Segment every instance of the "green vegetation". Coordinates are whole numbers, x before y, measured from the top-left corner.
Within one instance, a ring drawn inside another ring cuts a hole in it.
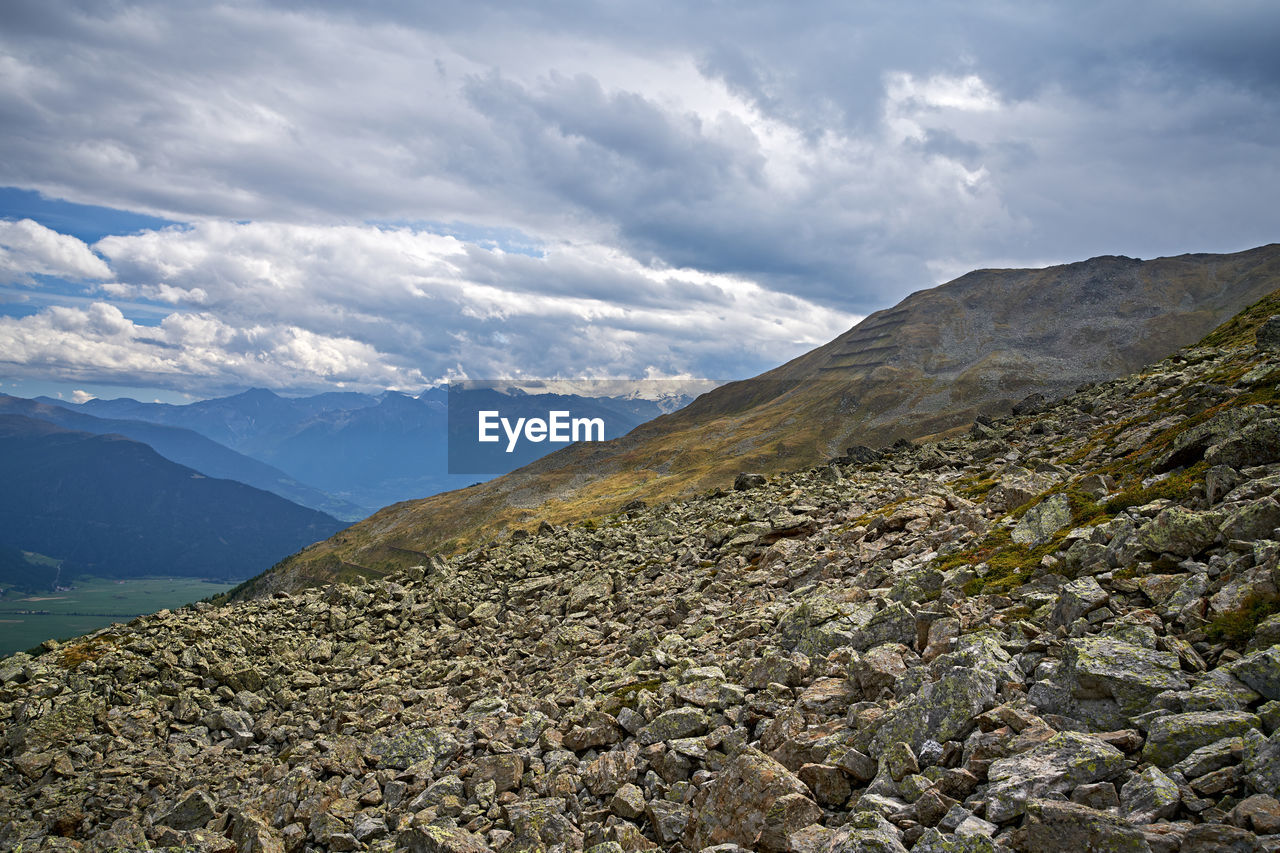
[[[143,614],[184,605],[230,588],[230,584],[209,582],[193,578],[149,578],[122,580],[89,578],[75,580],[73,589],[33,595],[11,592],[0,598],[0,656],[32,648],[49,639],[74,637],[89,633],[116,622],[125,622]]]
[[[1208,465],[1202,461],[1188,468],[1174,472],[1164,479],[1145,487],[1139,485],[1125,490],[1107,500],[1103,507],[1107,514],[1114,515],[1134,506],[1140,506],[1163,499],[1179,502],[1185,501],[1193,487],[1202,483]]]
[[[1205,627],[1206,636],[1213,642],[1225,642],[1234,646],[1243,646],[1253,637],[1259,624],[1267,618],[1280,612],[1280,595],[1252,592],[1244,600],[1241,609],[1217,616]]]
[[[1218,327],[1202,339],[1197,346],[1208,347],[1230,348],[1242,346],[1252,346],[1254,342],[1254,335],[1258,326],[1272,315],[1280,314],[1280,291],[1276,291],[1252,304]]]

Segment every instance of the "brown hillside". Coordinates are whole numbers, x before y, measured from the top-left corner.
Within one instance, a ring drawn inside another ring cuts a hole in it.
[[[738,471],[778,472],[805,468],[841,454],[851,443],[878,447],[902,438],[924,440],[968,425],[976,416],[1002,414],[1031,393],[1060,397],[1081,385],[1129,373],[1196,341],[1244,307],[1280,287],[1280,243],[1229,255],[1194,254],[1143,261],[1113,255],[1039,270],[977,270],[941,286],[914,293],[893,308],[876,312],[835,340],[758,377],[717,388],[678,412],[659,418],[612,442],[569,447],[489,483],[388,507],[330,539],[307,548],[240,589],[239,597],[290,590],[354,575],[377,575],[541,521],[559,523],[601,516],[635,499],[663,500],[729,485]]]

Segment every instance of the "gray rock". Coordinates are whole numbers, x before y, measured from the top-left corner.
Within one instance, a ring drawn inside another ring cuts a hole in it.
[[[1242,682],[1269,700],[1280,700],[1280,645],[1274,645],[1269,648],[1251,653],[1227,668]]]
[[[1168,715],[1159,717],[1151,721],[1142,755],[1144,760],[1161,767],[1170,767],[1190,755],[1194,750],[1228,738],[1240,736],[1251,730],[1260,728],[1260,719],[1255,715],[1240,711],[1212,711]]]
[[[1121,787],[1120,796],[1124,817],[1135,824],[1152,823],[1160,819],[1172,817],[1178,809],[1181,799],[1178,785],[1158,768],[1153,766],[1146,769],[1134,776]]]
[[[1028,510],[1009,533],[1014,542],[1030,548],[1038,546],[1048,541],[1059,531],[1071,523],[1072,518],[1070,504],[1067,495],[1059,493],[1050,496]]]
[[[987,819],[1001,824],[1021,815],[1029,800],[1052,794],[1064,794],[1077,786],[1106,779],[1120,772],[1125,767],[1124,754],[1097,738],[1073,732],[1060,732],[1044,743],[1022,754],[993,762],[987,772],[991,783],[985,795]]]
[[[1065,850],[1088,851],[1105,851],[1117,853],[1149,853],[1150,848],[1139,829],[1118,817],[1074,803],[1043,800],[1033,800],[1027,804],[1026,841],[1023,849],[1031,853],[1058,853]]]
[[[159,819],[158,823],[179,830],[189,830],[203,827],[217,815],[215,802],[205,791],[194,790],[186,793],[176,805]]]

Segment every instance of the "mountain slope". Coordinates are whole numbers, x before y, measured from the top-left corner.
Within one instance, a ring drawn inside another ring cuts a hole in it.
[[[170,575],[236,579],[256,573],[299,547],[341,529],[344,524],[328,515],[293,504],[279,496],[228,480],[210,478],[168,460],[144,444],[120,436],[71,431],[40,420],[14,415],[0,415],[0,543],[65,560],[64,571],[115,577]]]
[[[1280,319],[1255,350],[1253,328],[1280,309],[1279,292],[1244,319],[1140,373],[1098,384],[1036,414],[975,424],[967,433],[865,464],[849,460],[776,476],[756,487],[629,511],[588,526],[549,527],[369,583],[161,613],[0,663],[0,846],[7,850],[400,851],[842,851],[1265,851],[1280,848],[1280,541]]]
[[[483,485],[386,508],[330,540],[307,549],[240,592],[244,596],[320,582],[340,571],[371,574],[422,561],[429,552],[452,550],[535,520],[565,521],[610,512],[634,499],[664,499],[728,485],[740,470],[772,472],[807,466],[837,456],[850,444],[884,445],[901,438],[923,439],[963,427],[979,415],[1001,414],[1031,393],[1057,398],[1080,385],[1132,371],[1196,340],[1237,311],[1280,286],[1280,244],[1229,255],[1188,255],[1144,261],[1112,256],[1038,270],[983,270],[910,296],[891,309],[875,313],[833,341],[755,379],[723,386],[615,441],[567,448]]]
[[[193,430],[136,420],[96,417],[65,405],[0,395],[0,414],[12,414],[42,420],[68,429],[96,434],[117,434],[148,445],[165,458],[213,478],[233,480],[276,494],[292,502],[350,521],[369,515],[365,508],[334,497],[295,479],[279,469],[228,448]]]

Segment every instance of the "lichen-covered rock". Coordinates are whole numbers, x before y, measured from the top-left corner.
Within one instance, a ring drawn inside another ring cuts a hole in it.
[[[1070,582],[1065,585],[1051,614],[1048,623],[1051,627],[1071,625],[1077,619],[1082,618],[1108,601],[1109,595],[1092,576],[1087,576]]]
[[[823,597],[814,597],[800,603],[783,616],[778,625],[778,633],[787,647],[810,657],[823,657],[838,647],[853,645],[854,632],[869,622],[875,614],[875,607],[868,602],[858,603],[839,602]]]
[[[990,838],[981,834],[959,835],[945,835],[932,826],[924,830],[921,836],[911,848],[912,853],[995,853],[996,847]]]
[[[704,733],[707,729],[708,723],[707,715],[702,709],[685,707],[674,709],[664,712],[637,733],[637,737],[641,744],[651,744],[685,738]]]
[[[189,830],[203,827],[217,815],[216,806],[212,798],[204,791],[195,790],[186,793],[176,805],[159,819],[160,824],[179,830]]]
[[[1223,465],[1238,468],[1262,465],[1276,462],[1280,457],[1280,419],[1269,419],[1245,427],[1237,433],[1225,438],[1208,449],[1204,456],[1205,461],[1212,465]]]
[[[914,644],[917,632],[915,615],[901,602],[892,601],[884,609],[877,612],[861,627],[853,631],[848,645],[860,651],[886,643]]]
[[[451,727],[438,726],[431,728],[406,732],[395,736],[375,739],[369,750],[380,759],[379,766],[402,770],[424,761],[433,768],[441,761],[453,755],[458,751],[460,744]]]
[[[1244,733],[1242,762],[1243,780],[1254,792],[1265,793],[1280,791],[1280,728],[1273,732],[1269,738],[1256,729],[1250,729]]]
[[[1142,755],[1144,760],[1161,767],[1169,767],[1188,756],[1195,750],[1227,738],[1241,736],[1248,731],[1260,728],[1260,721],[1256,715],[1238,711],[1212,711],[1165,715],[1151,721]]]
[[[1057,532],[1071,523],[1072,517],[1069,499],[1067,495],[1059,493],[1052,495],[1029,509],[1022,517],[1010,532],[1011,539],[1016,543],[1029,547],[1035,547],[1049,541]]]
[[[757,690],[767,688],[770,683],[778,683],[787,686],[798,686],[804,679],[811,669],[809,658],[801,652],[792,652],[786,655],[775,652],[770,652],[750,663],[743,680],[743,685],[749,689]]]
[[[755,749],[745,749],[722,770],[716,779],[701,790],[691,805],[692,817],[684,845],[693,850],[725,843],[734,843],[749,847],[755,844],[766,825],[765,817],[775,800],[788,795],[797,795],[807,799],[809,791],[802,781],[775,760]]]
[[[1105,851],[1109,853],[1149,853],[1150,847],[1137,827],[1116,816],[1078,804],[1037,799],[1027,803],[1026,842],[1023,848],[1028,853],[1059,853],[1066,850],[1077,851]]]
[[[1055,711],[1087,721],[1101,730],[1118,729],[1130,725],[1133,716],[1148,711],[1152,700],[1163,691],[1185,689],[1190,685],[1182,672],[1177,655],[1104,636],[1090,636],[1068,641],[1063,652],[1063,663],[1057,684],[1070,704]],[[1042,697],[1050,706],[1060,703],[1050,691],[1032,689],[1031,698],[1040,705]]]
[[[828,853],[906,853],[907,849],[902,842],[899,831],[891,823],[875,812],[865,811],[853,814],[846,827],[833,833],[822,849]]]
[[[285,853],[282,839],[277,831],[258,815],[243,809],[236,808],[231,810],[229,815],[230,829],[229,835],[236,845],[237,853]]]
[[[1179,507],[1171,507],[1162,511],[1152,520],[1137,530],[1137,540],[1150,551],[1188,557],[1198,554],[1212,543],[1217,536],[1219,520],[1218,514],[1194,511]]]
[[[1266,698],[1272,700],[1280,700],[1280,645],[1274,645],[1269,648],[1252,653],[1230,665],[1229,669],[1239,680]]]
[[[416,826],[402,832],[397,837],[398,846],[407,848],[410,853],[493,853],[492,849],[478,836],[463,829],[437,826]]]
[[[1125,818],[1136,824],[1145,824],[1173,816],[1180,805],[1181,797],[1178,785],[1157,767],[1152,766],[1135,775],[1120,788],[1121,805]]]
[[[994,761],[988,769],[988,778],[992,781],[985,795],[987,819],[999,823],[1021,816],[1029,799],[1044,797],[1052,793],[1064,794],[1076,786],[1106,779],[1120,772],[1125,766],[1124,754],[1098,738],[1073,732],[1059,732],[1044,743],[1018,755]]]
[[[988,672],[960,667],[950,667],[935,681],[926,684],[909,700],[885,714],[870,744],[871,754],[879,754],[891,744],[902,740],[918,751],[927,740],[945,741],[959,737],[974,725],[973,718],[994,704],[997,689],[996,678]]]
[[[583,833],[565,814],[565,803],[563,799],[556,797],[514,802],[503,807],[507,822],[515,836],[516,845],[535,847],[560,843],[580,848],[583,843]]]
[[[1221,533],[1226,539],[1252,541],[1257,539],[1272,538],[1273,531],[1280,526],[1280,502],[1271,496],[1248,502],[1230,514],[1221,527]]]

